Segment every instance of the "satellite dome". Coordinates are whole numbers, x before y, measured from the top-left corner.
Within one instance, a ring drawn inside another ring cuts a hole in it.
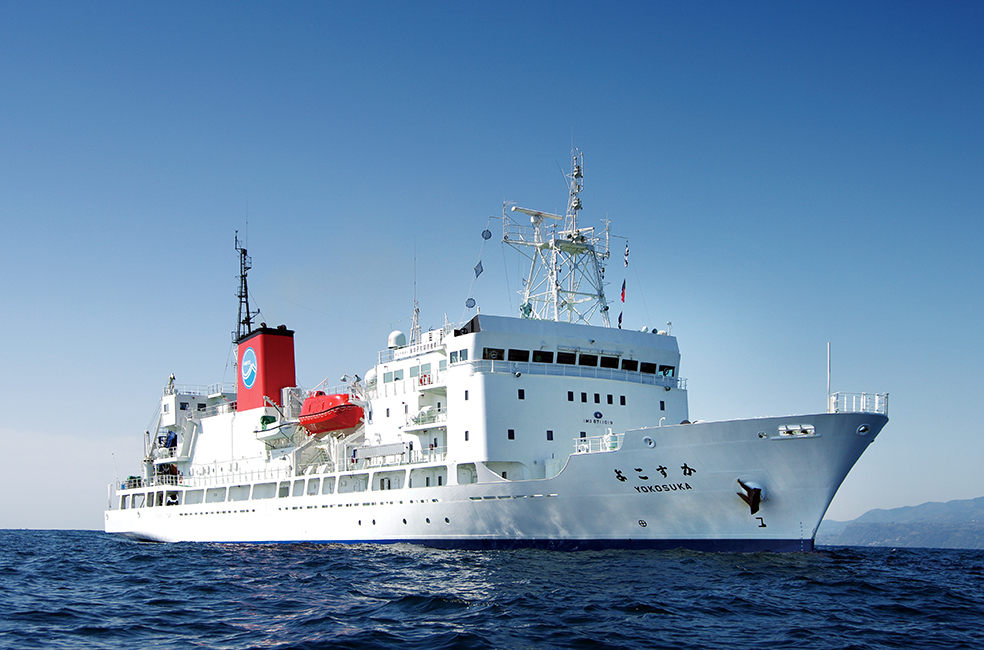
[[[394,349],[401,348],[407,346],[405,333],[398,330],[395,330],[389,334],[388,341],[388,349]]]

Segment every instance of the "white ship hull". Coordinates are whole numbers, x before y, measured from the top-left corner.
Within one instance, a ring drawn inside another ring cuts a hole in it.
[[[847,472],[888,419],[873,413],[844,413],[675,425],[634,430],[613,442],[619,448],[572,454],[560,474],[554,478],[331,494],[108,511],[105,530],[140,540],[168,542],[275,542],[410,543],[449,548],[493,548],[540,547],[562,549],[619,548],[686,548],[709,551],[810,551],[822,516]],[[762,504],[756,514],[742,498],[739,481],[763,488]],[[305,481],[322,479],[311,475]]]

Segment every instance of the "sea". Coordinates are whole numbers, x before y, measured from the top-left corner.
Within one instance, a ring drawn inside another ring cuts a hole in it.
[[[731,554],[649,550],[570,552],[540,550],[452,551],[405,545],[278,544],[274,545],[136,543],[95,531],[0,530],[0,648],[220,648],[224,649],[417,648],[586,648],[842,648],[984,648],[984,551],[884,548],[821,547],[815,552]]]

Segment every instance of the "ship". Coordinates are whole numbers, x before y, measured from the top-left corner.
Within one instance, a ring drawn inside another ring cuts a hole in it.
[[[612,325],[603,274],[612,254],[610,223],[585,227],[580,217],[584,154],[573,150],[566,215],[560,215],[503,204],[502,245],[515,249],[528,263],[518,315],[465,314],[467,320],[422,332],[415,298],[410,336],[394,330],[364,376],[344,374],[338,386],[297,387],[292,329],[255,322],[246,280],[252,261],[236,236],[240,275],[235,384],[187,385],[166,382],[152,431],[145,431],[140,474],[109,485],[104,531],[140,541],[246,543],[408,543],[440,548],[482,549],[543,548],[562,550],[636,548],[734,552],[810,552],[821,520],[843,480],[888,421],[888,393],[829,393],[825,412],[790,416],[691,422],[678,342],[669,329],[631,330]]]

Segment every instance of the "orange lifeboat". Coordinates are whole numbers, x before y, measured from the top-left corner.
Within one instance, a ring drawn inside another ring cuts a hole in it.
[[[327,394],[322,391],[316,391],[303,401],[299,422],[304,427],[312,434],[322,433],[352,428],[356,427],[363,418],[363,410],[361,406],[350,403],[350,396],[346,394]]]

